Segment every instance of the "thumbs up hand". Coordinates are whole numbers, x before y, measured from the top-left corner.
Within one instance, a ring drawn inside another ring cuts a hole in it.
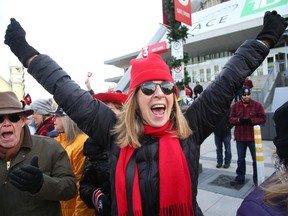
[[[38,156],[34,156],[31,160],[31,161],[30,165],[25,164],[25,165],[18,167],[11,171],[10,176],[10,180],[13,185],[20,190],[24,191],[28,191],[32,193],[37,193],[41,188],[43,184],[44,179],[43,178],[43,174],[38,165]]]

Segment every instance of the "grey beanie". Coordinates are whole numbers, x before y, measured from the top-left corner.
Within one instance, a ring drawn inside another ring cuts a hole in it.
[[[34,114],[44,115],[49,114],[52,110],[53,99],[51,98],[47,99],[39,99],[31,103],[30,108],[34,110]]]

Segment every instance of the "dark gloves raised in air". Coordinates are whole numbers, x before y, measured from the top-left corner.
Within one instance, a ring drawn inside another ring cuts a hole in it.
[[[265,14],[263,21],[263,28],[256,38],[256,39],[260,40],[267,39],[271,42],[271,49],[276,44],[288,25],[288,21],[286,20],[282,17],[275,11],[269,12],[271,11],[267,11]]]
[[[93,192],[92,201],[95,207],[98,216],[109,216],[111,213],[111,202],[109,196],[109,195],[104,194],[100,188],[98,188]]]
[[[15,54],[23,65],[23,66],[27,68],[28,67],[27,62],[28,59],[33,56],[40,53],[28,44],[25,38],[26,34],[25,30],[24,30],[16,19],[12,18],[10,19],[10,23],[8,26],[6,31],[4,43],[8,45],[13,53]]]
[[[43,174],[38,165],[38,158],[39,157],[35,156],[31,159],[31,164],[29,165],[26,164],[22,166],[18,167],[11,171],[10,176],[10,180],[13,185],[20,190],[24,191],[28,191],[32,193],[37,193],[41,188],[43,184]]]
[[[252,125],[252,121],[251,118],[240,118],[239,120],[239,124],[246,125]]]

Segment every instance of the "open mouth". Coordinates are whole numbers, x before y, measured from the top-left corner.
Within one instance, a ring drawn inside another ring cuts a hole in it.
[[[1,137],[3,137],[5,139],[9,139],[13,134],[13,132],[9,131],[7,132],[3,132],[1,133]]]
[[[153,105],[151,108],[151,112],[152,110],[153,114],[159,116],[159,115],[163,115],[166,109],[166,106],[162,104],[155,104],[157,105]]]

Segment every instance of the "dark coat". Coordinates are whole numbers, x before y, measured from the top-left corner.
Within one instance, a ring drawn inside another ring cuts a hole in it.
[[[68,156],[64,148],[56,141],[52,138],[44,136],[31,136],[28,128],[26,125],[25,130],[23,143],[18,153],[12,161],[9,169],[6,161],[0,159],[0,202],[1,216],[51,216],[62,216],[59,200],[68,200],[74,197],[77,193],[76,180],[70,164]],[[32,194],[31,193],[19,190],[10,183],[9,174],[12,170],[24,164],[30,164],[31,160],[34,155],[37,155],[39,159],[39,167],[43,172],[44,182],[39,192]]]
[[[250,40],[243,44],[225,66],[222,72],[217,79],[213,82],[202,92],[200,97],[190,105],[185,114],[185,116],[194,134],[180,142],[187,160],[188,166],[190,171],[193,195],[193,207],[196,216],[203,215],[196,201],[200,151],[200,146],[205,139],[213,132],[215,126],[223,117],[228,110],[236,92],[241,88],[245,78],[251,74],[262,62],[269,52],[269,49],[255,40]],[[29,66],[28,71],[47,91],[53,95],[56,102],[78,125],[87,135],[91,136],[99,143],[104,143],[108,145],[110,152],[110,173],[112,200],[112,215],[117,215],[117,206],[115,192],[115,174],[116,166],[119,154],[119,148],[115,141],[115,135],[111,135],[110,131],[116,123],[116,118],[114,113],[105,105],[99,101],[92,98],[89,92],[80,88],[79,85],[72,81],[67,73],[49,57],[45,55],[39,55],[33,60]],[[158,215],[159,205],[159,184],[158,149],[158,139],[154,139],[145,135],[141,141],[142,147],[136,152],[136,160],[139,171],[139,176],[143,215]]]
[[[90,137],[84,142],[83,153],[85,157],[85,163],[83,171],[80,182],[80,186],[79,190],[81,198],[89,208],[95,208],[92,199],[94,191],[98,188],[101,188],[102,192],[106,195],[110,195],[109,176],[109,161],[108,163],[109,152],[105,148],[105,146],[101,145],[98,141],[94,140]]]
[[[215,135],[219,137],[225,137],[229,135],[231,135],[231,129],[233,125],[230,124],[229,119],[230,109],[221,120],[216,126],[214,132]]]

